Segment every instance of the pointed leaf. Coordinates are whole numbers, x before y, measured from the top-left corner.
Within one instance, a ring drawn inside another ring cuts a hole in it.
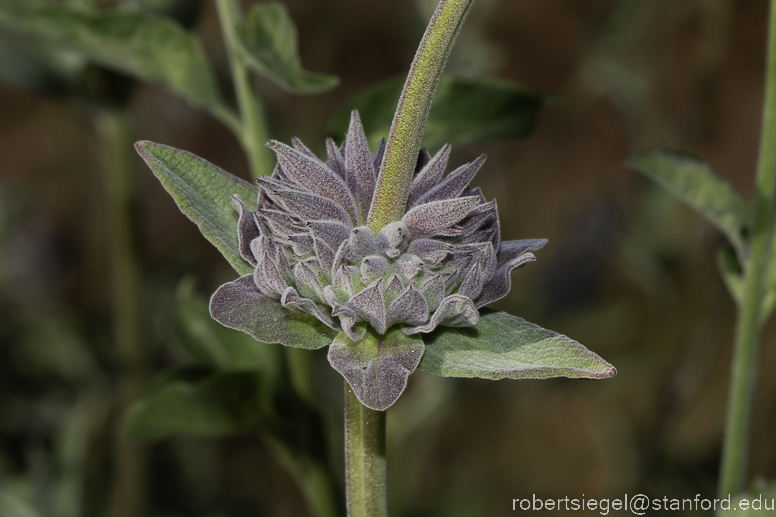
[[[297,31],[284,5],[274,2],[269,2],[254,6],[245,25],[237,27],[238,42],[243,60],[253,71],[271,80],[287,91],[303,94],[321,92],[335,87],[340,82],[336,76],[308,72],[302,69],[297,47]]]
[[[493,78],[480,78],[466,79],[443,76],[438,87],[426,128],[423,143],[428,148],[435,149],[446,143],[460,145],[472,143],[501,141],[527,137],[533,132],[539,110],[547,103],[547,96],[525,88],[515,83]],[[338,113],[332,124],[332,135],[341,135],[346,131],[351,110],[357,109],[361,116],[370,144],[375,146],[380,139],[388,135],[394,112],[406,78],[402,76],[378,84],[358,94]]]
[[[434,332],[424,337],[426,351],[420,365],[420,369],[433,374],[448,377],[476,377],[496,380],[505,378],[518,379],[543,379],[557,376],[596,379],[614,377],[616,369],[591,351],[567,337],[531,324],[520,318],[501,312],[491,312],[483,311],[478,324],[470,328],[454,328],[440,327]]]
[[[210,302],[210,313],[215,320],[228,327],[247,333],[263,343],[278,343],[296,348],[315,349],[321,348],[329,344],[337,333],[310,314],[284,308],[278,300],[264,296],[253,283],[253,276],[249,274],[221,286],[213,295]]]
[[[190,153],[147,141],[142,141],[135,145],[136,149],[175,201],[182,212],[197,225],[202,233],[224,256],[239,274],[248,274],[254,269],[241,257],[237,231],[238,214],[233,205],[231,196],[236,193],[248,207],[256,207],[258,191],[248,183],[226,172],[214,165]]]
[[[10,28],[43,38],[81,52],[91,60],[102,65],[157,84],[163,85],[181,95],[194,106],[211,108],[222,105],[214,76],[196,37],[187,32],[171,19],[144,14],[137,11],[119,10],[91,12],[68,7],[49,7],[0,9],[0,23]]]
[[[715,175],[708,164],[681,152],[663,148],[653,148],[633,154],[625,162],[626,166],[651,178],[677,197],[697,210],[726,235],[742,257],[745,244],[742,238],[742,229],[749,215],[749,203],[732,189],[728,184]]]
[[[338,335],[330,347],[328,357],[332,366],[343,375],[352,388],[360,402],[371,409],[382,411],[391,406],[399,397],[406,387],[408,376],[415,370],[423,355],[424,349],[423,341],[418,337],[405,336],[397,326],[384,335],[379,335],[370,329],[364,337],[357,342],[351,341],[343,332]]]
[[[125,432],[135,439],[156,440],[176,435],[203,436],[222,436],[260,429],[266,421],[266,400],[268,396],[263,385],[261,375],[255,372],[215,372],[188,369],[177,371],[163,379],[150,393],[131,407],[125,419]]]

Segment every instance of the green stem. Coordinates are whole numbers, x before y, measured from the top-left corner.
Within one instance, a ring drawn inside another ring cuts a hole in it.
[[[104,110],[97,115],[96,120],[104,154],[104,173],[106,204],[108,209],[110,261],[112,287],[112,325],[117,354],[121,372],[117,380],[116,408],[121,416],[141,394],[144,386],[145,370],[145,355],[139,335],[138,271],[132,242],[131,215],[132,182],[131,155],[132,143],[125,114],[118,111]],[[140,445],[127,440],[117,428],[114,432],[114,455],[113,482],[109,513],[113,517],[140,517],[144,512],[144,489],[145,471],[144,450]]]
[[[364,406],[359,402],[352,389],[346,382],[345,387],[345,449],[347,513],[348,517],[383,517],[387,515],[386,464],[385,456],[386,428],[386,412],[375,411]]]
[[[418,154],[434,95],[456,38],[474,0],[441,0],[428,26],[414,59],[398,105],[389,135],[386,148],[368,218],[368,226],[376,233],[385,225],[398,220],[403,216]]]
[[[757,365],[764,285],[770,256],[776,201],[776,97],[776,0],[771,0],[770,9],[765,96],[763,119],[757,175],[757,189],[751,243],[751,258],[745,271],[744,288],[737,326],[728,403],[719,491],[720,496],[739,493],[744,487],[747,463],[750,425]]]
[[[268,138],[264,120],[264,112],[260,101],[255,94],[250,73],[240,58],[237,37],[235,29],[241,18],[239,7],[237,0],[216,0],[223,35],[226,45],[241,120],[239,137],[248,157],[252,175],[256,177],[271,173],[274,167],[274,160],[270,150],[265,145]]]

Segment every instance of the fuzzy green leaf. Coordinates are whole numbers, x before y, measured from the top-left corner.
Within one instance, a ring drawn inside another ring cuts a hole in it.
[[[263,295],[255,285],[253,273],[221,286],[212,297],[210,303],[210,313],[213,318],[224,326],[244,332],[264,343],[279,343],[287,346],[312,350],[321,348],[329,344],[337,333],[310,314],[289,309],[282,306],[280,301]]]
[[[177,370],[159,382],[152,392],[133,405],[126,416],[125,431],[131,437],[144,440],[156,440],[175,435],[218,436],[247,432],[261,428],[266,420],[268,398],[260,375],[254,372],[211,373],[205,370]]]
[[[135,145],[136,149],[174,199],[181,211],[199,227],[202,233],[224,256],[238,273],[245,274],[252,272],[253,268],[240,256],[237,227],[238,214],[233,205],[231,196],[237,194],[248,207],[256,206],[258,191],[252,185],[228,173],[193,154],[166,146],[142,140]]]
[[[457,145],[481,142],[501,141],[527,137],[533,132],[539,111],[547,102],[548,96],[530,90],[512,82],[491,78],[463,79],[443,76],[440,82],[425,131],[423,145],[431,149],[437,148],[446,143]],[[404,77],[397,77],[381,83],[358,94],[338,113],[332,124],[332,134],[339,137],[347,131],[351,110],[358,109],[371,146],[388,135],[396,106],[404,84]]]
[[[745,244],[742,237],[742,230],[749,216],[750,208],[749,203],[732,189],[729,185],[714,174],[709,165],[687,154],[664,148],[653,148],[633,154],[625,162],[626,166],[651,178],[680,199],[694,208],[725,234],[738,251],[740,256],[744,256]]]
[[[396,326],[384,335],[379,335],[370,329],[364,337],[357,342],[351,341],[344,332],[339,334],[331,345],[329,351],[329,362],[347,381],[362,404],[374,410],[383,411],[392,405],[399,397],[406,387],[408,376],[416,369],[424,350],[424,344],[419,336],[407,336]]]
[[[284,4],[269,2],[254,6],[245,25],[238,26],[236,31],[242,58],[246,65],[261,76],[271,80],[286,90],[295,93],[316,93],[331,89],[339,83],[338,78],[330,75],[310,72],[303,70],[298,52],[297,32]]]
[[[483,312],[479,322],[475,327],[461,328],[441,327],[433,333],[423,336],[427,348],[419,367],[428,373],[448,377],[476,377],[496,380],[505,378],[518,379],[544,379],[554,377],[589,378],[597,379],[613,377],[616,373],[616,369],[597,355],[578,343],[564,336],[529,323],[522,319],[502,312]]]
[[[94,62],[145,80],[163,85],[181,95],[194,106],[212,108],[222,105],[214,76],[197,39],[171,19],[147,15],[136,11],[114,11],[90,12],[67,7],[51,7],[6,9],[0,10],[0,25],[55,42],[81,52]]]

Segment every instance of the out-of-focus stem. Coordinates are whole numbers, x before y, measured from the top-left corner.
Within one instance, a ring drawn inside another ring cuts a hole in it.
[[[751,240],[751,258],[745,271],[744,288],[736,332],[723,449],[723,455],[719,488],[719,494],[724,497],[742,491],[745,482],[749,442],[749,435],[756,374],[760,332],[762,324],[761,316],[764,287],[771,251],[776,201],[776,0],[771,0],[768,41],[765,96],[759,158],[758,163],[754,221]]]
[[[390,131],[384,158],[382,163],[369,213],[367,225],[376,233],[384,226],[401,218],[406,206],[409,189],[433,98],[454,43],[474,0],[441,0],[427,28],[411,66]]]
[[[372,410],[361,404],[350,386],[345,381],[345,448],[347,513],[348,517],[386,517],[387,512],[386,458],[386,412]]]
[[[112,292],[112,325],[120,372],[117,382],[116,407],[118,415],[122,415],[126,410],[140,395],[144,385],[145,369],[145,354],[140,337],[138,307],[138,272],[132,241],[131,214],[132,185],[131,164],[132,139],[129,134],[126,116],[122,111],[102,110],[96,117],[103,155],[105,197],[108,213]],[[123,438],[117,426],[114,432],[114,452],[113,483],[110,504],[110,517],[144,517],[145,486],[145,467],[144,448]]]
[[[250,73],[239,57],[237,38],[235,30],[237,23],[242,19],[237,0],[216,0],[221,27],[226,46],[241,119],[239,138],[247,154],[252,175],[256,177],[272,173],[274,166],[274,162],[271,152],[265,145],[268,139],[264,118],[264,112],[260,101],[254,91]]]

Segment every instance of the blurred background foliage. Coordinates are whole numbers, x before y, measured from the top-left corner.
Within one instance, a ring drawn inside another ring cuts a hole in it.
[[[613,380],[490,381],[442,379],[418,371],[388,417],[389,506],[394,516],[510,515],[513,497],[620,497],[625,493],[682,498],[715,493],[735,310],[716,269],[715,252],[723,240],[716,230],[660,188],[620,165],[629,153],[655,144],[690,150],[703,158],[740,193],[752,193],[761,109],[767,2],[756,0],[542,0],[477,0],[450,61],[451,86],[442,93],[464,92],[467,81],[484,76],[502,94],[504,79],[520,83],[524,102],[539,118],[506,123],[496,143],[485,128],[470,136],[464,130],[482,121],[481,112],[451,96],[446,104],[468,122],[454,132],[453,166],[485,152],[490,158],[476,180],[488,198],[498,197],[504,239],[548,237],[538,261],[514,273],[512,293],[495,306],[578,340],[619,368]],[[337,493],[342,492],[342,382],[321,351],[309,354],[312,374],[297,379],[274,346],[258,346],[204,318],[206,298],[235,272],[178,209],[128,145],[142,138],[188,150],[248,180],[251,174],[240,144],[222,123],[165,90],[99,67],[69,49],[4,29],[0,34],[0,517],[156,516],[183,517],[301,516],[310,514],[282,450],[313,450],[330,465]],[[291,95],[268,79],[257,80],[272,137],[287,142],[294,135],[320,153],[326,136],[342,139],[342,109],[387,90],[405,73],[436,0],[382,2],[283,0],[299,32],[299,49],[305,69],[339,77],[339,87],[313,95]],[[764,330],[753,426],[751,477],[776,478],[776,375],[776,329],[771,321]],[[198,34],[223,92],[229,92],[228,68],[214,3],[185,0],[96,1],[103,8],[126,7],[171,16]],[[37,4],[92,5],[86,1],[1,0],[0,7]],[[129,405],[144,396],[131,412],[150,414],[151,428],[135,417],[123,428]],[[118,168],[111,145],[125,150],[126,175],[112,175]],[[293,394],[267,396],[266,386],[295,385]],[[378,102],[370,137],[385,127]],[[433,152],[444,141],[431,133],[427,142]],[[255,405],[257,412],[244,414],[245,399]],[[492,113],[512,113],[509,102]],[[113,208],[127,205],[126,217]],[[128,239],[115,238],[118,226]]]

